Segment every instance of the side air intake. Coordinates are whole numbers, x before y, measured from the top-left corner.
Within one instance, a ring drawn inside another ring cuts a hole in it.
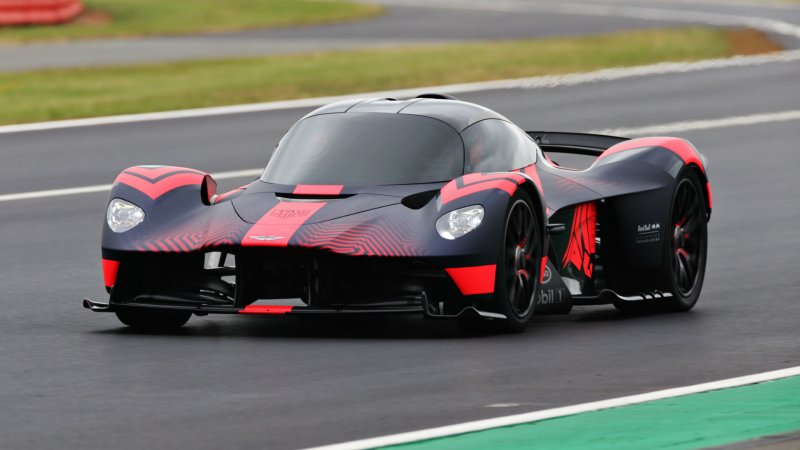
[[[425,93],[427,94],[422,94],[417,96],[416,98],[425,99],[432,99],[453,100],[458,100],[457,98],[450,95],[445,94],[433,93]]]

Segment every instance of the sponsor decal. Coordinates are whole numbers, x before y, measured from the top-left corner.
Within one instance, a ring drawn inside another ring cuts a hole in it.
[[[263,217],[256,222],[246,234],[241,246],[259,246],[284,247],[288,245],[290,239],[304,223],[326,204],[325,202],[310,202],[300,205],[289,203],[280,203],[267,212]]]
[[[289,219],[306,217],[311,213],[315,211],[311,209],[276,209],[270,211],[269,214],[272,217],[282,219]]]
[[[541,305],[561,304],[566,302],[567,296],[564,288],[557,288],[555,289],[541,289],[539,293],[539,300],[536,304]]]
[[[637,232],[635,240],[635,244],[644,244],[653,243],[661,241],[661,228],[660,223],[647,223],[645,224],[637,225]]]
[[[548,284],[551,280],[552,279],[552,275],[551,271],[549,267],[545,266],[541,282],[543,286],[544,285]]]

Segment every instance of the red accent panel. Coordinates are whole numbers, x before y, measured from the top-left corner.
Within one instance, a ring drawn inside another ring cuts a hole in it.
[[[544,194],[543,189],[540,177],[537,169],[535,165],[531,165],[524,168],[523,171],[525,174],[531,178],[541,194]]]
[[[595,241],[596,233],[596,205],[592,202],[579,205],[575,208],[571,230],[568,245],[562,263],[565,268],[570,262],[588,277],[591,278],[593,271],[593,264],[591,260],[596,251],[596,245]]]
[[[304,223],[315,213],[327,203],[323,202],[281,202],[270,210],[249,229],[242,241],[242,246],[251,246],[284,247],[288,245],[290,239],[300,227]]]
[[[112,260],[102,259],[102,267],[104,278],[104,285],[109,288],[115,285],[117,275],[120,262]]]
[[[489,294],[494,292],[496,271],[496,265],[492,265],[452,268],[445,269],[448,274],[455,283],[463,295]]]
[[[443,205],[459,198],[479,192],[492,189],[502,190],[511,195],[516,191],[518,185],[524,182],[524,178],[520,175],[512,173],[492,173],[486,174],[476,173],[472,173],[451,181],[440,190],[440,200]]]
[[[712,203],[712,193],[711,189],[710,184],[708,181],[706,184],[707,195],[708,197],[708,206],[709,210],[713,208]]]
[[[285,314],[292,311],[293,306],[277,305],[248,305],[243,309],[238,312],[241,314],[257,314],[276,315]]]
[[[204,173],[190,169],[175,167],[164,167],[160,166],[152,168],[140,167],[134,167],[127,169],[120,174],[114,182],[124,184],[138,190],[154,200],[172,190],[183,186],[196,185],[200,185],[206,175]]]
[[[184,173],[174,175],[156,182],[149,182],[140,178],[124,173],[115,180],[119,183],[125,184],[138,190],[154,200],[168,192],[173,190],[179,187],[191,185],[200,185],[203,179],[203,175]]]
[[[670,137],[648,137],[628,140],[615,145],[611,147],[600,155],[599,160],[606,157],[623,151],[651,147],[660,147],[665,148],[673,152],[677,155],[687,164],[696,164],[702,171],[706,171],[697,151],[689,142],[683,139]]]
[[[339,185],[297,185],[294,190],[292,194],[305,195],[337,195],[341,193],[344,187],[345,186]]]
[[[541,263],[540,276],[540,283],[544,281],[545,273],[548,257],[543,255]]]

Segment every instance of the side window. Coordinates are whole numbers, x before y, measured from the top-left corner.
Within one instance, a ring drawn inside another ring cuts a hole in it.
[[[507,171],[522,168],[535,162],[537,146],[526,134],[510,123],[497,119],[488,119],[475,123],[462,132],[466,152],[465,173]]]

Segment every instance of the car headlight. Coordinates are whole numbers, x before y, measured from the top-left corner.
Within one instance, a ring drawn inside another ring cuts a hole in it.
[[[484,217],[484,208],[479,205],[474,205],[452,211],[440,217],[436,222],[436,230],[441,237],[450,240],[460,237],[470,232],[478,227],[481,223]]]
[[[117,233],[121,233],[130,230],[142,222],[145,217],[144,211],[139,207],[131,203],[121,199],[116,198],[110,201],[107,211],[107,222],[110,229]]]

